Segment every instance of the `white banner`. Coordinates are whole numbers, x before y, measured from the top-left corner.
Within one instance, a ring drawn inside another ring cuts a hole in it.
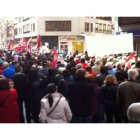
[[[117,35],[107,36],[85,36],[86,46],[88,53],[89,56],[96,55],[96,56],[99,55],[99,56],[104,55],[114,54],[125,53],[129,53],[133,52],[133,35],[132,33],[130,34]]]

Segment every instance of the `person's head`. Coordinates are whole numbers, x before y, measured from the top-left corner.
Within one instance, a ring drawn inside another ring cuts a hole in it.
[[[136,68],[140,68],[140,61],[137,61],[135,65]]]
[[[63,71],[66,69],[63,67],[59,67],[58,72],[59,74],[63,74]]]
[[[117,82],[116,77],[113,75],[108,75],[105,79],[104,84],[108,85],[109,84],[116,84]]]
[[[52,67],[52,62],[51,61],[47,61],[47,67],[50,68]]]
[[[63,71],[63,75],[65,79],[66,78],[70,77],[70,74],[69,69],[68,71],[67,69]]]
[[[139,77],[139,74],[137,70],[135,69],[129,69],[128,72],[128,78],[132,80],[135,80],[136,82],[138,75]]]
[[[83,65],[80,63],[75,66],[77,70],[83,68]]]
[[[47,61],[45,59],[42,63],[43,68],[44,67],[47,66]]]
[[[107,67],[103,65],[103,66],[100,67],[100,70],[101,74],[108,74],[108,72]]]
[[[115,76],[118,82],[119,81],[124,81],[125,79],[123,73],[121,71],[117,71],[115,74]]]
[[[37,62],[35,60],[32,64],[32,67],[37,68],[38,66]]]
[[[72,75],[75,75],[76,74],[76,70],[78,70],[74,67],[72,67],[70,71]]]
[[[4,62],[3,65],[4,70],[5,69],[9,67],[9,63],[8,62]]]
[[[16,66],[15,69],[16,73],[21,72],[22,72],[22,67],[20,66]]]
[[[13,89],[14,87],[14,81],[10,79],[9,80],[9,85],[10,89]]]
[[[108,70],[112,70],[113,68],[112,62],[107,62],[105,66],[106,66]]]
[[[79,78],[85,78],[86,71],[85,70],[81,68],[82,69],[78,69],[76,72],[76,77]]]
[[[117,62],[116,64],[116,68],[119,69],[121,69],[121,65],[122,66],[120,62]]]
[[[48,71],[48,75],[51,76],[55,76],[55,72],[54,68],[49,68]]]
[[[134,103],[130,105],[127,111],[127,116],[129,121],[132,122],[140,122],[140,103]]]
[[[7,90],[9,89],[9,83],[8,79],[4,78],[0,78],[0,91]]]
[[[92,71],[92,70],[91,66],[86,66],[86,71],[88,72]]]
[[[56,85],[53,83],[51,83],[47,86],[46,91],[49,95],[48,98],[50,108],[51,106],[52,108],[53,100],[53,96],[52,98],[51,94],[56,92]]]
[[[18,61],[22,61],[22,56],[19,56],[18,59]]]
[[[74,57],[72,55],[69,60],[70,62],[74,60]]]
[[[81,63],[85,63],[85,59],[83,57],[81,60]]]
[[[100,67],[101,63],[101,60],[99,59],[97,59],[94,64],[98,66],[99,65]]]
[[[93,84],[95,82],[95,78],[92,74],[88,74],[86,77],[86,81],[89,83]]]
[[[11,64],[15,66],[15,67],[18,66],[18,63],[15,59]]]

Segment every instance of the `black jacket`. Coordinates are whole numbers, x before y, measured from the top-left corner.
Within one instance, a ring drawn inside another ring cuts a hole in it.
[[[23,98],[21,99],[26,98],[26,85],[25,85],[27,80],[27,76],[22,73],[17,73],[12,77],[11,78],[14,82],[14,86],[18,93],[18,98]]]
[[[82,79],[77,79],[77,81],[72,83],[68,84],[68,89],[67,96],[71,110],[72,110],[73,116],[81,118],[82,117],[88,117],[92,115],[92,111],[91,102],[94,92],[94,86],[91,84],[87,83],[85,79],[84,78]]]

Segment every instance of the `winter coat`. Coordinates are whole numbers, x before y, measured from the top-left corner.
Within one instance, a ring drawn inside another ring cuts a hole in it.
[[[91,102],[94,92],[94,88],[92,84],[86,82],[85,78],[80,78],[76,80],[76,82],[69,83],[68,86],[67,96],[69,103],[71,109],[74,116],[80,118],[84,117],[88,117],[92,115],[92,109]]]
[[[0,107],[0,123],[19,123],[20,121],[19,114],[19,110],[17,100],[17,93],[15,89],[11,89],[11,93],[9,97],[5,103]],[[0,103],[3,102],[4,99],[6,98],[9,91],[10,90],[3,90],[5,91],[0,91]]]
[[[118,109],[118,113],[123,116],[127,116],[127,110],[129,106],[133,103],[135,103],[140,102],[140,84],[135,81],[131,80],[128,80],[119,85],[117,96],[117,103]]]
[[[39,117],[40,118],[40,122],[45,122],[47,121],[49,123],[66,123],[71,121],[72,115],[70,108],[65,98],[66,97],[62,97],[56,107],[51,114],[47,115],[47,114],[51,112],[51,111],[54,107],[58,101],[60,97],[61,96],[63,96],[59,93],[52,93],[51,95],[53,98],[53,102],[52,107],[49,106],[49,102],[48,101],[47,96],[41,100],[41,109]]]
[[[10,79],[13,75],[14,77],[15,71],[15,66],[13,65],[9,65],[11,66],[7,68],[2,72],[2,76],[3,75],[8,79]]]

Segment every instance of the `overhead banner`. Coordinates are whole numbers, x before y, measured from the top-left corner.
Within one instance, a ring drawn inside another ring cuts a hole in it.
[[[86,46],[88,53],[89,56],[98,55],[103,55],[116,54],[125,53],[129,53],[133,52],[133,34],[131,33],[129,34],[118,35],[106,36],[85,36]]]

